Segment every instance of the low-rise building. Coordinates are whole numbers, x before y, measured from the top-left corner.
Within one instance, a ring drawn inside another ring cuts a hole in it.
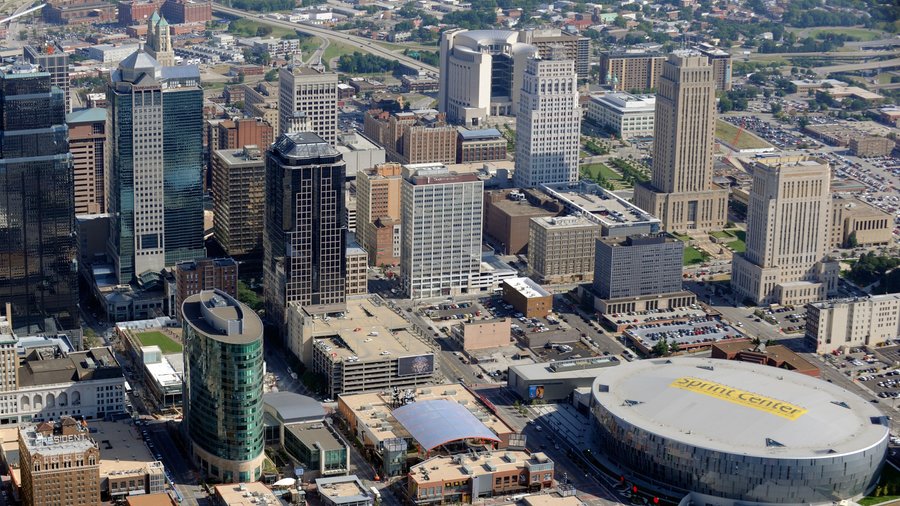
[[[105,64],[112,63],[116,63],[123,60],[139,49],[138,43],[127,43],[125,44],[101,44],[89,47],[84,50],[84,53],[87,58],[98,61]]]
[[[831,204],[832,214],[828,230],[829,248],[842,248],[863,247],[888,244],[893,240],[893,217],[889,214],[856,198],[849,198],[833,193]]]
[[[852,154],[859,157],[870,157],[889,156],[896,147],[896,141],[887,137],[871,136],[855,137],[849,140],[849,147]]]
[[[654,133],[655,95],[635,95],[622,92],[591,96],[587,106],[586,117],[596,125],[614,133],[621,139],[628,139],[636,137],[652,137]]]
[[[541,283],[561,283],[591,281],[594,277],[595,245],[601,234],[601,225],[582,216],[533,217],[530,221],[528,258],[529,266]]]
[[[505,280],[502,285],[503,293],[503,299],[510,304],[519,312],[528,318],[545,317],[552,311],[553,305],[552,295],[535,282],[528,278],[521,277]]]
[[[755,363],[792,371],[819,378],[820,372],[819,368],[785,346],[781,345],[768,346],[764,344],[756,345],[752,344],[750,340],[733,340],[713,344],[711,348],[711,357],[715,359],[734,360]]]
[[[506,254],[515,255],[526,253],[529,242],[530,219],[534,218],[555,216],[562,212],[562,207],[558,202],[539,191],[532,189],[521,190],[515,189],[485,191],[484,196],[484,233],[491,237],[500,251]]]
[[[539,400],[547,402],[559,402],[570,398],[575,390],[581,388],[590,388],[597,376],[601,374],[605,368],[619,365],[619,360],[614,356],[562,360],[546,363],[539,363],[510,366],[508,370],[507,388],[526,401]]]
[[[315,480],[316,488],[321,503],[325,506],[372,506],[374,498],[369,495],[368,491],[356,475],[323,478],[319,478]]]
[[[859,346],[875,346],[888,340],[900,337],[900,292],[859,298],[829,300],[807,304],[806,337],[807,342],[816,348],[817,353],[824,354]]]
[[[248,506],[252,504],[271,505],[277,505],[282,503],[266,486],[259,482],[251,482],[247,483],[231,484],[214,485],[214,493],[218,506]]]
[[[343,160],[346,164],[346,179],[355,179],[358,171],[369,169],[381,164],[385,163],[386,155],[385,148],[379,145],[360,132],[355,131],[338,134],[338,143],[334,147],[342,154]]]
[[[159,408],[163,409],[176,407],[181,405],[183,385],[183,358],[178,354],[164,355],[160,347],[155,346],[145,346],[140,348],[140,357],[143,368],[143,376],[144,382]],[[177,361],[180,371],[176,369],[172,359],[181,359]]]
[[[479,320],[457,324],[451,328],[451,336],[461,347],[465,352],[508,346],[510,342],[511,330],[511,322],[509,318],[498,318],[487,320]]]
[[[505,160],[507,156],[507,141],[498,129],[469,130],[462,128],[458,128],[457,150],[456,163],[467,163],[488,161]]]

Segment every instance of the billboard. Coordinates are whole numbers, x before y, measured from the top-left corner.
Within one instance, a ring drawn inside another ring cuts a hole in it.
[[[434,372],[434,354],[426,354],[424,355],[401,357],[398,358],[398,376],[429,375]]]
[[[544,385],[530,385],[529,388],[529,399],[543,399],[544,395]]]

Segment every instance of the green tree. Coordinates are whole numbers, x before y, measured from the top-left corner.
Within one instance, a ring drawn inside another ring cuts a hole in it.
[[[656,343],[652,349],[655,355],[660,356],[667,356],[670,352],[670,347],[666,339],[661,339]]]
[[[277,80],[278,78],[278,70],[276,69],[272,69],[268,71],[267,71],[263,79],[267,82],[273,82]]]
[[[238,300],[244,303],[253,310],[256,311],[262,310],[264,306],[263,299],[255,292],[243,281],[238,281]]]

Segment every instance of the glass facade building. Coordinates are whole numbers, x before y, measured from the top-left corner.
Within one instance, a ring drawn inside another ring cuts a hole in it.
[[[11,302],[13,326],[28,332],[57,330],[53,318],[65,329],[76,328],[79,324],[76,248],[74,232],[74,171],[69,151],[64,92],[51,84],[51,75],[30,64],[0,67],[0,302]]]
[[[212,289],[187,298],[182,305],[183,317],[185,374],[184,417],[195,460],[205,474],[225,482],[245,482],[260,479],[264,455],[263,374],[263,328],[261,320],[254,312],[222,291]]]

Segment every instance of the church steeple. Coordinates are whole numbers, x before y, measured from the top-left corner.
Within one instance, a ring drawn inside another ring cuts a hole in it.
[[[170,31],[170,27],[164,17],[160,17],[155,10],[153,14],[148,20],[146,42],[146,46],[145,51],[155,59],[163,66],[175,66],[175,61],[174,52],[171,41]]]

